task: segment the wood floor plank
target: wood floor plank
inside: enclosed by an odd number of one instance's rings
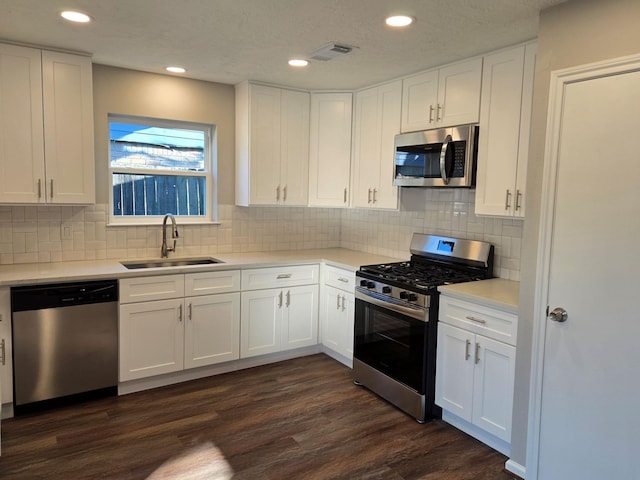
[[[513,478],[503,472],[505,457],[440,420],[421,425],[371,392],[352,383],[350,370],[327,356],[320,354],[142,392],[92,401],[6,420],[2,424],[2,455],[0,459],[0,478],[9,480],[106,479],[131,480],[205,479],[210,480],[281,479],[290,480],[364,479],[371,480],[507,480]]]

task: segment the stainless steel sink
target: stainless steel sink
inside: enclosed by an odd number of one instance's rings
[[[220,260],[210,257],[203,258],[166,259],[124,262],[119,262],[128,269],[138,269],[153,268],[172,267],[215,264],[220,263],[225,263]]]

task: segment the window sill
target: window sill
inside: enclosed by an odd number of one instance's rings
[[[162,218],[158,221],[150,222],[109,222],[105,225],[108,227],[124,227],[157,226],[162,227]],[[181,221],[180,219],[176,219],[177,227],[188,225],[221,225],[222,223],[218,221],[213,221],[209,220],[205,221],[197,221],[189,220]]]

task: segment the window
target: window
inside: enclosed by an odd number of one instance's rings
[[[211,126],[174,121],[109,115],[109,171],[111,182],[110,223],[155,223],[168,212],[179,218],[182,222],[193,223],[212,222],[215,218],[215,127]]]

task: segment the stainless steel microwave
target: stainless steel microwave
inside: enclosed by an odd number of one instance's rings
[[[468,124],[453,127],[400,134],[395,136],[395,160],[393,185],[405,187],[465,187],[470,188],[475,186],[478,128],[477,124]]]

